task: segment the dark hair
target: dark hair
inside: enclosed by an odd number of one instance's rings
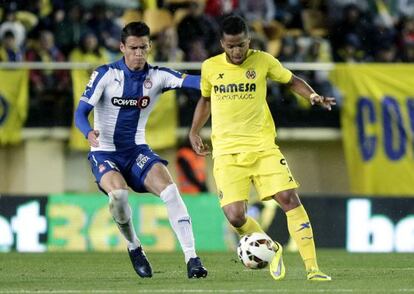
[[[148,26],[143,22],[131,22],[124,27],[122,31],[121,38],[121,42],[125,44],[127,37],[132,36],[141,37],[146,36],[150,37],[150,30]]]
[[[222,22],[221,27],[221,36],[223,37],[224,34],[235,35],[237,35],[241,33],[245,33],[247,35],[249,34],[249,30],[247,25],[243,18],[238,15],[230,15],[225,18]]]
[[[3,39],[8,38],[15,38],[15,34],[12,32],[14,31],[8,30],[3,34]]]

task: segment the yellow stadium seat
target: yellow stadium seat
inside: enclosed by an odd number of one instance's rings
[[[126,9],[123,14],[122,17],[122,21],[124,25],[129,24],[127,23],[141,21],[142,19],[142,14],[139,10],[133,9]]]
[[[305,31],[309,33],[314,30],[319,29],[326,29],[326,18],[324,14],[319,10],[315,9],[304,9],[301,15]]]
[[[175,23],[173,23],[173,17],[169,10],[163,9],[146,9],[148,10],[144,10],[143,17],[143,21],[150,27],[151,31],[151,35],[155,35],[157,34],[166,28],[171,26]]]
[[[173,20],[175,25],[178,25],[181,21],[188,13],[188,9],[186,8],[178,8],[174,13]]]

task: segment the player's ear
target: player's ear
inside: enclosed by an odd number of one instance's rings
[[[222,48],[225,49],[225,47],[222,39],[220,39],[220,43]]]
[[[123,42],[120,42],[120,51],[123,53],[125,53],[125,46]]]

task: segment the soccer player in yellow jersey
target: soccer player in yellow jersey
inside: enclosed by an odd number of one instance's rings
[[[210,151],[198,134],[211,114],[212,124],[212,139],[214,166],[214,175],[219,194],[221,206],[229,222],[240,235],[263,231],[259,224],[252,218],[246,215],[246,204],[251,183],[255,186],[261,200],[275,200],[286,213],[289,232],[296,242],[307,271],[307,279],[314,281],[328,281],[332,278],[320,271],[317,262],[312,229],[308,216],[296,192],[298,186],[289,169],[286,161],[275,142],[276,133],[274,123],[266,99],[266,78],[288,85],[292,91],[309,100],[311,104],[318,104],[329,110],[335,103],[335,99],[318,95],[306,82],[294,75],[272,56],[264,52],[249,49],[249,32],[245,21],[239,16],[231,15],[224,19],[221,29],[221,43],[224,53],[208,59],[202,64],[201,77],[201,89],[202,97],[197,104],[189,136],[193,149],[200,155],[208,155]],[[280,247],[269,267],[271,275],[275,280],[282,280],[285,275],[281,245],[275,241],[275,247]]]

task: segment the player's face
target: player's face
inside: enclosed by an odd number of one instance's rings
[[[249,48],[250,40],[248,36],[244,32],[239,34],[235,35],[226,34],[224,33],[221,39],[221,44],[226,54],[227,60],[231,63],[238,65],[242,64],[246,58],[247,52]]]
[[[148,36],[138,37],[134,36],[130,36],[125,39],[125,44],[121,42],[120,47],[121,52],[124,54],[125,60],[126,65],[132,70],[140,70],[144,68],[149,53],[151,48],[151,44],[150,40]]]

